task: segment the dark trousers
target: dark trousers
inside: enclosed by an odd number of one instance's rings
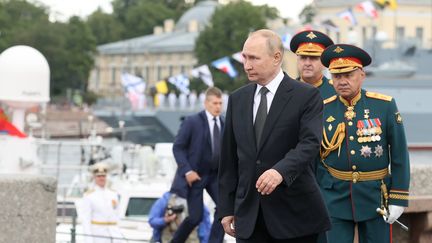
[[[187,197],[187,201],[189,212],[189,214],[179,226],[172,239],[171,243],[184,243],[188,237],[195,227],[199,225],[202,219],[204,205],[203,200],[204,188],[210,196],[214,202],[218,202],[217,181],[217,171],[213,171],[208,175],[202,176],[200,181],[195,182],[189,190],[189,193]],[[208,243],[222,243],[224,236],[224,231],[222,226],[219,220],[217,220],[217,206],[216,204],[215,219],[213,222],[210,234]]]
[[[268,228],[265,223],[261,208],[260,207],[258,216],[253,233],[252,234],[248,239],[236,239],[236,243],[316,243],[317,241],[318,234],[314,234],[296,238],[286,239],[276,239],[272,237],[268,231]]]
[[[390,225],[385,222],[382,217],[378,217],[367,221],[357,222],[358,227],[359,241],[361,243],[386,243],[390,242]],[[349,220],[345,220],[332,217],[332,229],[327,232],[327,243],[352,243],[354,238],[354,230],[356,222]]]

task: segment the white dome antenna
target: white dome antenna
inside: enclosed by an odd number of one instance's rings
[[[0,88],[0,101],[3,102],[13,109],[13,114],[12,123],[21,131],[23,131],[24,125],[24,118],[25,110],[43,103],[49,102],[50,70],[47,60],[39,51],[31,47],[22,45],[19,45],[8,48],[0,54]]]

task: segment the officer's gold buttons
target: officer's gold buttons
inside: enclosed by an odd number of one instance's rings
[[[353,170],[356,170],[357,168],[354,164],[352,167]]]
[[[350,151],[351,155],[355,155],[355,151],[353,150]]]
[[[348,123],[349,126],[352,126],[354,124],[352,123],[354,122],[350,121]]]
[[[351,136],[349,138],[350,141],[353,141],[355,139],[353,138],[355,137]]]

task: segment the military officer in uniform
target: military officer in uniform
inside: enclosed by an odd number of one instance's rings
[[[311,84],[319,89],[322,97],[324,99],[328,98],[336,94],[332,84],[333,84],[332,80],[327,79],[323,74],[325,68],[320,61],[320,57],[325,48],[333,44],[333,42],[326,34],[313,30],[303,31],[298,33],[291,39],[290,46],[291,51],[297,55],[297,68],[300,75],[297,80]]]
[[[408,207],[410,171],[408,151],[402,119],[394,99],[389,96],[360,89],[366,76],[363,68],[371,63],[371,57],[363,50],[351,45],[339,44],[330,46],[322,53],[321,60],[323,65],[329,68],[337,95],[324,100],[324,109],[323,138],[321,150],[321,160],[317,169],[317,178],[332,219],[332,228],[328,233],[328,243],[353,243],[354,229],[357,223],[360,242],[377,243],[389,242],[392,223],[403,213],[404,207]],[[384,218],[376,212],[377,208],[386,211]]]
[[[77,202],[77,211],[83,227],[84,234],[94,236],[92,237],[89,236],[85,237],[87,243],[118,243],[125,242],[117,238],[123,238],[121,233],[116,223],[119,221],[119,213],[118,209],[119,203],[119,194],[106,187],[106,178],[108,170],[107,164],[100,162],[93,165],[91,168],[94,180],[94,184],[84,195],[81,201]],[[116,238],[118,239],[112,239],[109,237]]]

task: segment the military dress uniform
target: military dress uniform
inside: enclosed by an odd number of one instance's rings
[[[291,51],[297,55],[304,56],[313,56],[320,57],[325,48],[333,44],[333,41],[325,34],[321,32],[313,30],[309,30],[307,31],[303,31],[298,33],[291,39],[290,46]],[[319,89],[322,98],[325,99],[330,97],[336,94],[334,89],[332,80],[327,78],[323,75],[318,81],[312,85]],[[300,76],[296,80],[304,82]]]
[[[317,169],[317,178],[332,219],[332,228],[328,233],[328,243],[334,243],[353,242],[354,225],[358,223],[360,242],[376,242],[382,243],[389,242],[390,236],[390,227],[376,211],[377,208],[386,208],[390,205],[408,206],[410,172],[407,145],[402,119],[393,98],[382,94],[362,90],[350,101],[336,95],[324,100],[324,109],[323,138],[321,150],[321,160]],[[353,46],[343,45],[334,45],[325,50],[321,59],[325,66],[329,66],[332,73],[351,71],[369,64],[367,60],[368,54],[359,52]],[[357,58],[344,58],[352,56]]]
[[[124,238],[117,225],[119,218],[119,194],[116,192],[106,187],[103,188],[94,184],[94,187],[85,193],[81,201],[77,202],[77,209],[85,235],[93,235],[94,237],[85,236],[85,243],[118,243],[125,242],[122,240],[112,240],[109,238],[100,238],[96,236],[119,238]]]

